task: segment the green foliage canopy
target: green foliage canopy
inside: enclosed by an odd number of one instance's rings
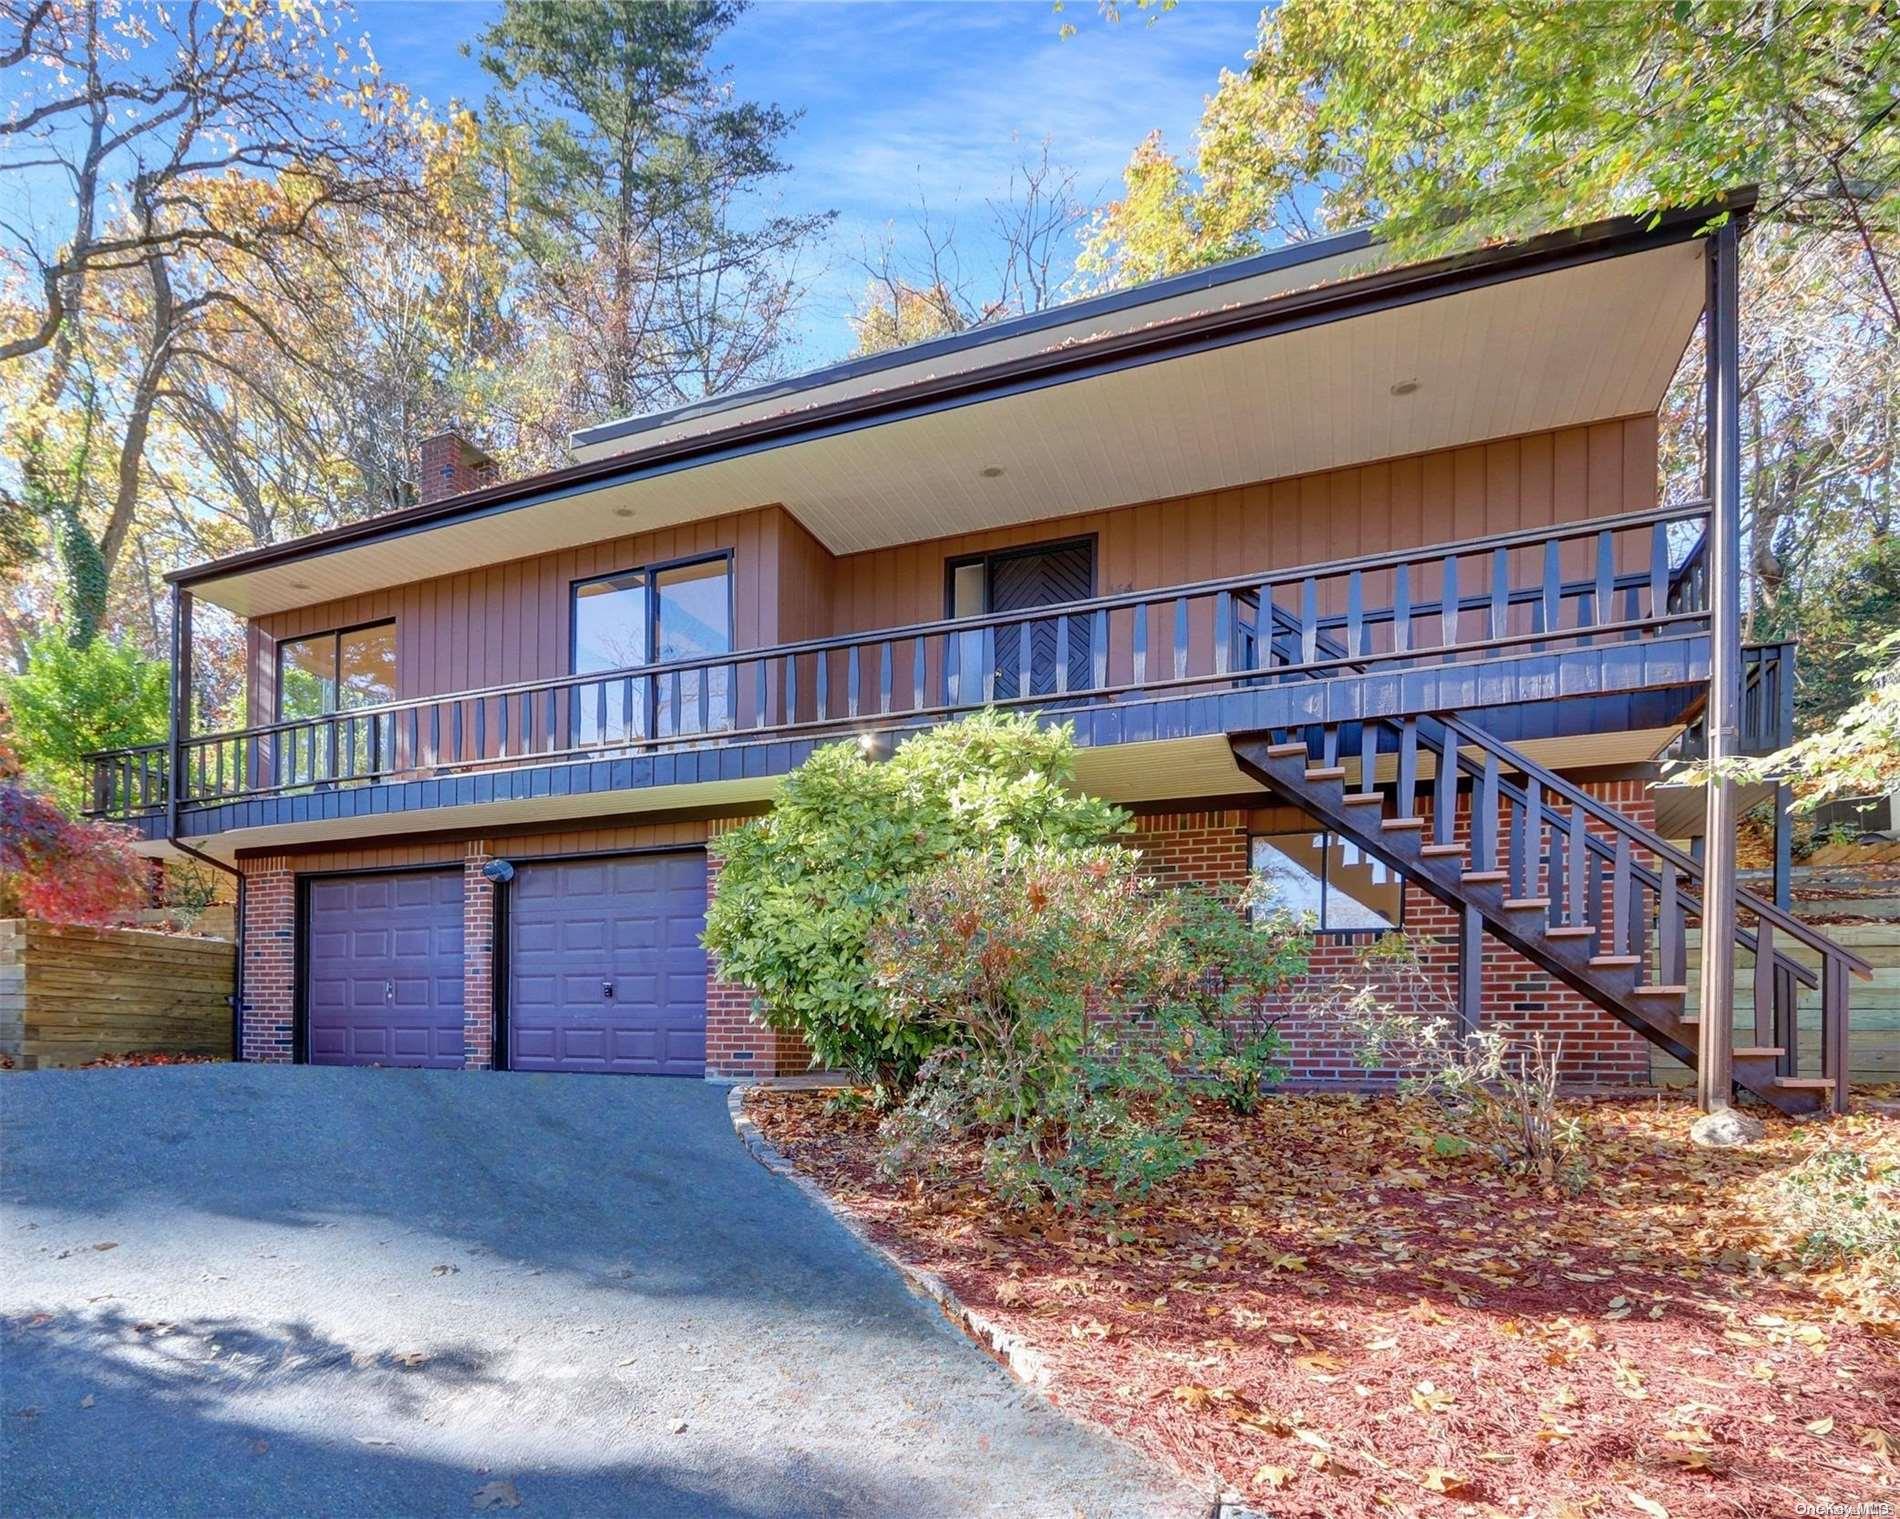
[[[88,775],[82,757],[93,751],[162,741],[168,726],[168,666],[144,657],[132,648],[100,637],[79,648],[55,630],[29,642],[26,669],[19,675],[0,677],[0,698],[10,708],[20,763],[31,784],[54,797],[69,812],[77,812],[88,800]]]
[[[870,1083],[901,1087],[944,1036],[939,1026],[898,1016],[877,986],[866,947],[873,928],[935,864],[958,851],[1000,848],[1006,841],[1080,850],[1108,842],[1127,825],[1125,812],[1069,789],[1074,770],[1072,730],[1041,727],[1033,718],[989,711],[912,736],[881,764],[853,741],[823,747],[782,781],[772,812],[725,835],[713,846],[722,863],[704,937],[723,978],[755,989],[767,1025],[804,1036],[819,1062]]]

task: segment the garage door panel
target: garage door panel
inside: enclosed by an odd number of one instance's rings
[[[464,1064],[462,872],[458,869],[312,881],[308,890],[304,972],[307,1054],[313,1063],[460,1067]]]
[[[697,941],[703,928],[706,893],[705,856],[695,851],[592,860],[535,862],[519,866],[509,892],[509,1043],[511,1064],[524,1069],[660,1074],[704,1074],[706,958]]]

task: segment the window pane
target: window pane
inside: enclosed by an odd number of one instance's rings
[[[1264,886],[1268,906],[1285,909],[1297,915],[1310,915],[1316,924],[1319,920],[1323,903],[1324,834],[1314,833],[1253,838],[1252,843],[1252,867]]]
[[[645,663],[648,659],[646,641],[647,625],[645,573],[637,572],[578,584],[574,589],[574,674],[624,668]]]
[[[720,559],[670,568],[656,575],[659,634],[658,663],[729,653],[731,644],[728,562]],[[685,672],[660,683],[659,733],[701,731],[700,708],[703,694],[706,703],[708,728],[723,727],[727,711],[730,673],[724,666]],[[677,722],[674,716],[675,681],[677,685]]]
[[[393,624],[383,624],[343,633],[339,637],[338,708],[347,709],[381,704],[396,700],[396,632]]]
[[[961,704],[974,705],[982,701],[984,694],[982,653],[983,641],[981,633],[958,634],[955,640],[952,699]],[[987,562],[981,560],[956,566],[952,573],[952,616],[960,618],[980,616],[986,611]]]
[[[1347,931],[1386,930],[1398,925],[1402,884],[1398,876],[1381,862],[1369,856],[1350,841],[1331,835],[1327,852],[1325,909],[1322,925],[1326,930]]]
[[[277,646],[280,720],[289,721],[311,718],[335,710],[336,680],[336,639],[332,633],[311,638],[280,642]]]

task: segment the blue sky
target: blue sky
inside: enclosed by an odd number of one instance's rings
[[[1012,166],[1048,136],[1055,157],[1076,169],[1081,197],[1094,204],[1114,193],[1129,153],[1150,129],[1160,128],[1178,149],[1189,149],[1205,96],[1224,67],[1239,68],[1254,37],[1260,6],[1250,0],[1191,0],[1150,25],[1136,12],[1118,26],[1101,22],[1091,0],[1071,0],[1067,16],[1057,16],[1047,0],[953,0],[949,3],[846,3],[842,0],[764,0],[741,18],[719,48],[740,93],[805,112],[786,153],[795,170],[778,187],[785,209],[840,212],[801,328],[798,358],[813,365],[842,355],[852,344],[845,316],[864,276],[852,260],[892,222],[901,238],[920,192],[938,213],[961,207],[960,236],[981,230],[984,198],[1002,193]],[[361,0],[357,17],[387,73],[433,101],[478,100],[486,91],[486,77],[459,47],[478,33],[498,8],[484,0]],[[1064,19],[1079,27],[1069,40],[1058,34]]]

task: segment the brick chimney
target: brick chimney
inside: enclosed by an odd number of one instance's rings
[[[476,490],[495,483],[498,472],[494,460],[484,451],[456,432],[446,431],[422,440],[418,448],[419,460],[418,502],[425,504]]]

